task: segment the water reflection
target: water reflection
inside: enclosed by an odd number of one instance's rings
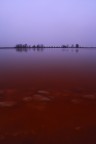
[[[24,47],[20,48],[16,47],[18,48],[15,48],[17,52],[27,52],[31,50],[40,52],[44,50],[46,48],[22,48]]]
[[[29,143],[40,144],[59,144],[65,143],[69,144],[73,143],[75,144],[96,143],[96,65],[96,49],[92,49],[64,48],[65,49],[59,48],[18,48],[12,49],[0,50],[0,144],[15,144],[19,143],[25,144]],[[16,52],[24,52],[28,52],[20,54]],[[30,52],[30,50],[33,51],[35,52]],[[93,143],[90,141],[93,140]]]
[[[77,47],[75,51],[76,51],[77,54],[79,51],[79,49]]]
[[[36,47],[29,48],[25,47],[27,48],[23,47],[17,47],[15,48],[17,52],[25,52],[32,51],[30,50],[37,52],[35,51],[42,52],[46,49],[59,49],[57,48],[42,48],[44,47],[40,48],[42,47],[38,48],[37,47],[35,48]],[[79,52],[79,48],[71,48],[71,52],[74,52],[78,53]],[[60,50],[66,52],[70,50],[70,48],[59,48]]]
[[[26,52],[30,49],[28,48],[16,48],[16,51],[19,52]]]
[[[10,85],[11,86],[15,85],[22,86],[23,84],[26,86],[36,86],[37,88],[37,85],[43,87],[53,87],[58,88],[58,84],[60,88],[76,86],[84,86],[89,85],[89,87],[95,87],[96,81],[96,66],[95,68],[96,62],[96,49],[92,49],[74,48],[18,48],[14,49],[12,49],[0,50],[0,85],[5,87]],[[23,53],[19,55],[17,52],[21,52]]]
[[[42,51],[46,48],[32,48],[33,51]]]
[[[78,53],[80,49],[78,48],[62,48],[62,51],[67,52],[71,50],[71,52],[75,52]]]

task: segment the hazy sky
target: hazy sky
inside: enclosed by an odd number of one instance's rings
[[[33,45],[34,44],[54,45],[71,44],[79,43],[80,45],[89,46],[96,46],[96,0],[0,0],[0,46],[15,46],[15,44],[21,43],[25,43]]]

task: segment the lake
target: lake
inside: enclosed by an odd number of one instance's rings
[[[58,48],[45,48],[43,49],[30,49],[27,51],[23,51],[12,49],[1,49],[0,52],[0,87],[6,88],[17,87],[22,87],[26,88],[26,87],[47,88],[54,88],[58,89],[59,88],[63,89],[67,87],[68,88],[72,88],[72,87],[76,88],[80,87],[81,88],[90,88],[95,89],[96,87],[96,66],[95,68],[96,60],[96,49],[82,49],[84,48],[78,49],[73,48],[75,49],[68,48],[70,49]]]
[[[84,143],[91,144],[96,143],[96,48],[37,48],[17,49],[13,48],[5,49],[1,48],[0,51],[0,144],[13,143],[36,144],[40,143],[41,144],[59,144],[63,143],[68,144],[72,143],[77,144]]]

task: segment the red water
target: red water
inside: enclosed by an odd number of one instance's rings
[[[0,54],[0,144],[18,144],[39,144],[51,144],[82,144],[95,144],[96,142],[96,70],[95,66],[96,60],[96,54],[95,50],[81,49],[77,54],[74,49],[69,49],[63,52],[62,49],[48,49],[41,52],[32,51],[19,53],[14,50],[2,50]]]

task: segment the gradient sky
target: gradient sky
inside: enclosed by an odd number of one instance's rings
[[[0,46],[14,46],[19,43],[26,43],[31,45],[36,44],[53,45],[57,46],[64,44],[69,44],[69,45],[73,44],[78,43],[82,46],[96,46],[96,0],[0,0]]]

